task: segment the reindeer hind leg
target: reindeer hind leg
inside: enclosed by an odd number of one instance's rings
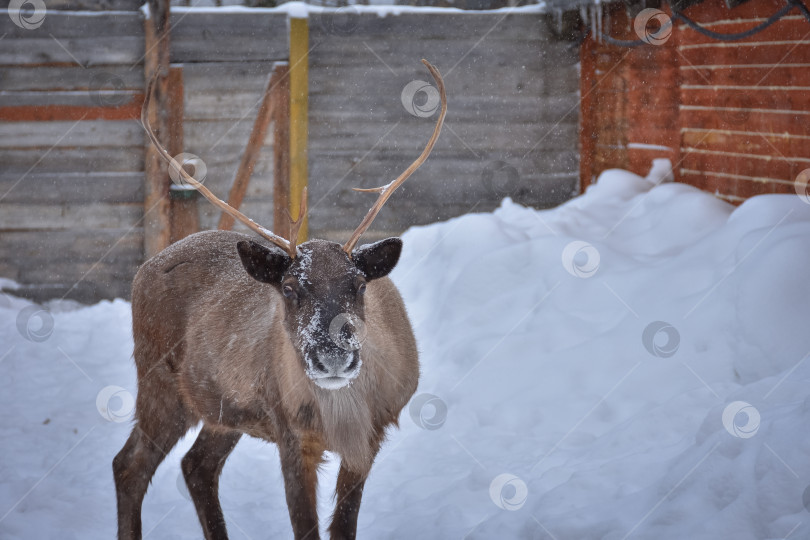
[[[188,415],[179,400],[165,397],[145,403],[147,399],[139,392],[137,407],[138,419],[125,445],[113,460],[113,469],[116,488],[118,513],[118,540],[137,540],[141,538],[141,513],[142,503],[152,477],[160,464],[179,439],[190,427]]]
[[[204,426],[192,447],[182,460],[182,468],[186,483],[198,514],[206,540],[228,540],[227,532],[218,496],[218,480],[225,462],[241,437],[241,433],[234,431],[222,432],[213,430]]]

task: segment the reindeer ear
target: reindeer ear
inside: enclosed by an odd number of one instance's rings
[[[289,255],[285,253],[279,248],[269,248],[253,241],[239,241],[237,244],[237,250],[243,265],[247,272],[255,279],[261,282],[274,284],[278,285],[284,273],[289,267],[292,261]]]
[[[356,266],[365,276],[368,281],[383,277],[389,274],[396,265],[400,256],[402,248],[402,242],[400,238],[393,237],[371,244],[361,246],[352,252],[352,258]]]

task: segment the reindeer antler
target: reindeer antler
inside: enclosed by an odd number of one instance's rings
[[[439,136],[447,110],[445,86],[440,71],[426,60],[422,59],[423,64],[427,67],[437,84],[441,100],[441,110],[433,133],[421,155],[397,178],[386,185],[375,188],[366,189],[352,188],[356,191],[363,192],[375,192],[379,193],[378,199],[368,212],[349,240],[344,244],[343,249],[350,256],[358,240],[369,227],[385,203],[397,188],[404,183],[427,158],[431,152]]]
[[[190,185],[199,192],[209,201],[217,207],[245,225],[253,231],[282,249],[295,259],[296,254],[296,244],[298,233],[307,211],[307,192],[305,187],[303,191],[298,218],[294,222],[290,216],[291,226],[291,237],[289,241],[256,223],[238,210],[232,207],[217,197],[207,188],[184,169],[168,152],[160,143],[151,128],[148,118],[148,109],[157,77],[157,73],[149,82],[141,112],[141,122],[152,143],[162,158]]]

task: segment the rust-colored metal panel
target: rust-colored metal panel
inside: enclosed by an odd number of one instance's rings
[[[127,120],[139,118],[144,96],[138,93],[129,103],[118,106],[95,106],[91,107],[62,105],[37,105],[0,107],[0,121],[7,122],[20,122],[41,121],[45,122],[56,121],[101,120]]]
[[[591,35],[583,47],[583,81],[598,87],[591,102],[582,106],[582,126],[593,129],[592,155],[582,157],[591,177],[610,167],[623,167],[644,175],[654,157],[669,157],[675,166],[675,179],[694,185],[735,203],[760,193],[791,193],[796,175],[810,167],[810,71],[810,24],[795,10],[764,31],[734,43],[712,39],[677,21],[669,40],[658,46],[644,45],[630,49],[598,42]],[[782,0],[760,0],[729,9],[722,0],[708,0],[685,10],[685,15],[717,33],[737,33],[753,28],[784,7]],[[631,40],[637,38],[623,6],[605,7],[605,33],[616,39]],[[588,133],[581,133],[580,141],[589,141]],[[593,68],[586,64],[586,58],[593,58]]]
[[[631,48],[618,47],[590,35],[582,47],[583,98],[586,88],[590,89],[591,96],[583,100],[580,141],[583,152],[581,178],[583,187],[605,169],[619,167],[644,175],[649,171],[653,158],[666,157],[676,164],[679,147],[678,116],[679,94],[678,89],[679,73],[674,36],[661,45],[647,45]],[[604,32],[613,38],[630,41],[639,39],[623,5],[618,4],[604,7]]]
[[[680,90],[683,164],[683,180],[735,203],[761,193],[792,193],[795,176],[810,166],[810,94],[805,90],[810,81],[810,48],[806,43],[810,35],[810,24],[795,11],[792,16],[778,21],[765,30],[747,38],[730,43],[718,42],[686,27],[678,27],[683,83]],[[721,0],[708,0],[685,11],[685,15],[722,33],[740,32],[756,26],[784,6],[782,2],[771,0],[750,2],[729,10]]]

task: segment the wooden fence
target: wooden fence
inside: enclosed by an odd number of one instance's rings
[[[400,233],[409,226],[444,219],[470,211],[492,210],[506,194],[522,203],[542,207],[556,205],[578,192],[578,51],[575,44],[553,38],[544,16],[535,14],[406,14],[386,17],[344,12],[312,14],[307,23],[309,36],[308,155],[311,236],[345,240],[372,202],[370,195],[354,193],[350,188],[375,186],[390,180],[420,153],[435,120],[413,109],[426,94],[415,92],[403,106],[403,93],[410,82],[431,80],[419,61],[425,56],[445,74],[450,105],[445,130],[431,158],[388,204],[367,238]],[[24,284],[24,293],[37,298],[68,297],[85,301],[128,296],[131,278],[144,257],[144,135],[137,119],[144,95],[144,19],[132,1],[116,0],[117,11],[77,12],[49,8],[41,27],[21,29],[8,18],[0,18],[0,65],[0,275]],[[288,60],[290,38],[287,14],[271,10],[231,11],[172,9],[171,63],[183,69],[183,150],[197,155],[207,164],[206,186],[226,198],[275,60]],[[273,139],[268,135],[241,209],[261,224],[273,224]],[[201,228],[216,228],[220,215],[206,201],[199,202]]]

